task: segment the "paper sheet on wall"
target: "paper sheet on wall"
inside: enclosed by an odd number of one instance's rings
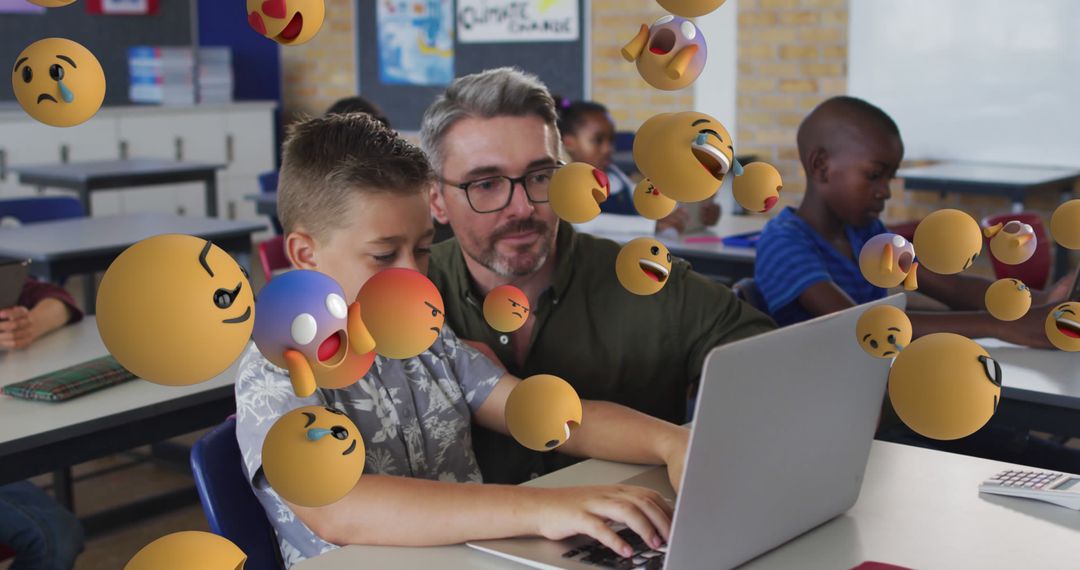
[[[452,0],[378,0],[377,15],[379,71],[380,81],[385,84],[433,86],[449,85],[454,75],[453,22]]]
[[[457,11],[457,26],[458,42],[465,43],[545,42],[576,41],[580,33],[580,0],[458,0]]]

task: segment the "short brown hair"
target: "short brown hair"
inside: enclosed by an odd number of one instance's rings
[[[403,139],[376,119],[365,113],[331,114],[304,120],[292,126],[284,145],[278,192],[277,213],[286,234],[301,228],[322,242],[329,232],[344,225],[346,198],[356,192],[411,195],[429,191],[435,177],[424,154],[419,148]]]

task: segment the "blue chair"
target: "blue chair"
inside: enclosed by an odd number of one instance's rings
[[[27,224],[62,219],[84,217],[85,211],[79,199],[73,197],[59,196],[41,196],[35,197],[0,200],[0,220],[7,218],[14,218],[21,224]]]
[[[246,570],[280,570],[284,568],[277,543],[276,536],[263,508],[254,494],[247,480],[236,438],[236,417],[231,415],[227,420],[199,439],[193,447],[191,453],[191,464],[199,497],[212,532],[230,540],[247,555]]]
[[[768,315],[768,310],[767,305],[760,293],[753,278],[743,278],[734,284],[731,288],[736,297]]]

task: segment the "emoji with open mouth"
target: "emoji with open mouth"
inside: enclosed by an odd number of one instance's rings
[[[635,62],[639,73],[644,80],[655,88],[668,91],[682,89],[690,85],[700,76],[707,59],[707,47],[703,33],[692,21],[672,15],[666,15],[657,20],[650,26],[642,24],[636,37],[621,49],[621,53],[626,61]]]
[[[325,17],[325,7],[324,0],[247,0],[248,23],[258,33],[280,44],[287,45],[300,45],[310,40],[319,32]]]
[[[907,290],[917,289],[916,274],[918,264],[915,260],[915,250],[913,245],[900,235],[889,233],[884,233],[873,237],[865,243],[859,253],[859,264],[862,275],[873,285],[883,288],[893,288],[903,282]]]
[[[984,230],[984,234],[989,240],[989,246],[992,254],[998,261],[1010,265],[1018,265],[1024,263],[1034,255],[1038,241],[1033,226],[1013,220],[1006,223],[1000,223]]]
[[[604,172],[587,163],[575,162],[558,169],[551,178],[549,189],[549,199],[551,207],[560,218],[571,223],[585,223],[595,218],[601,213],[600,204],[610,196],[610,184],[608,178]]]
[[[1080,199],[1073,199],[1057,207],[1051,217],[1050,230],[1055,241],[1063,247],[1074,250],[1080,249]]]
[[[743,173],[735,178],[733,182],[733,194],[739,205],[750,212],[764,213],[768,211],[779,201],[779,197],[783,184],[780,174],[777,169],[768,163],[760,162],[754,162],[743,167]]]
[[[247,555],[229,540],[216,534],[200,531],[180,531],[161,537],[146,545],[135,554],[124,567],[124,570],[200,569],[209,570],[241,570],[247,560]]]
[[[993,417],[1000,399],[1002,383],[1001,367],[980,345],[965,337],[951,333],[934,333],[917,339],[899,353],[892,364],[888,378],[888,392],[890,400],[899,417],[909,428],[926,437],[939,440],[953,440],[965,437],[977,431]]]
[[[695,112],[661,113],[646,121],[636,133],[633,145],[633,159],[643,175],[648,178],[669,197],[679,202],[696,202],[708,199],[716,193],[728,172],[741,173],[742,168],[735,159],[732,138],[723,125],[709,115]]]
[[[555,375],[539,374],[522,380],[512,391],[506,401],[504,412],[507,428],[514,439],[527,448],[537,451],[549,451],[557,448],[566,442],[581,423],[583,411],[579,396],[570,384]]]
[[[658,4],[670,13],[687,18],[699,17],[712,12],[724,4],[726,0],[657,0]]]
[[[670,275],[672,260],[671,255],[665,246],[660,242],[651,238],[644,237],[632,240],[623,246],[616,259],[616,274],[619,281],[626,290],[637,295],[651,295],[660,291],[666,284]]]
[[[320,272],[308,270],[294,270],[282,274],[269,281],[260,292],[256,305],[256,317],[253,330],[253,340],[260,352],[273,364],[287,369],[297,397],[308,397],[319,387],[327,387],[320,380],[323,375],[343,364],[350,351],[357,357],[368,355],[365,359],[369,364],[374,360],[374,341],[361,320],[359,302],[347,303],[340,285],[332,278]],[[368,370],[350,370],[354,381],[364,375]]]
[[[357,297],[363,309],[364,323],[374,339],[376,353],[387,358],[401,359],[412,358],[429,349],[438,337],[445,320],[443,300],[437,288],[426,276],[414,270],[401,268],[388,268],[379,272],[365,282]]]
[[[1016,321],[1027,314],[1032,304],[1032,297],[1030,289],[1020,280],[1012,278],[1005,278],[994,282],[988,288],[984,297],[984,301],[987,311],[998,320],[1007,321]]]
[[[253,327],[255,303],[246,271],[224,251],[206,240],[182,234],[164,234],[142,240],[126,249],[110,265],[101,281],[96,301],[97,326],[105,346],[121,365],[139,377],[155,383],[173,386],[191,385],[213,378],[230,366],[246,347]]]
[[[967,213],[954,209],[943,209],[930,213],[919,223],[914,235],[914,245],[918,255],[919,262],[927,269],[935,273],[946,275],[957,274],[969,268],[980,255],[983,244],[982,232],[977,222]]]
[[[486,321],[495,330],[506,333],[514,332],[523,326],[527,320],[530,312],[530,303],[523,291],[513,285],[504,285],[492,289],[485,298],[483,306],[483,314]]]
[[[356,484],[361,476],[365,465],[365,444],[358,429],[348,416],[335,408],[319,406],[306,406],[291,411],[277,419],[266,435],[262,448],[262,468],[270,487],[288,502],[307,507],[320,507],[336,502],[346,495]]]
[[[650,180],[646,178],[636,185],[633,195],[633,203],[637,212],[646,219],[658,220],[667,216],[678,206],[676,201],[662,194]]]
[[[13,68],[12,87],[19,104],[31,117],[40,122],[54,127],[69,127],[81,124],[94,116],[103,103],[106,90],[106,80],[102,66],[95,56],[82,45],[64,38],[47,38],[33,43],[20,53]]]
[[[1055,307],[1048,315],[1045,321],[1045,332],[1047,337],[1054,346],[1063,351],[1075,352],[1080,351],[1080,302],[1070,301]]]
[[[910,320],[902,310],[890,305],[879,305],[866,310],[860,315],[856,325],[856,335],[862,349],[869,354],[877,358],[895,358],[904,347],[910,344],[912,336],[912,326]]]

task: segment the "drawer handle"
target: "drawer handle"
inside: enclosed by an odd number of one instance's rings
[[[66,144],[62,144],[59,151],[60,155],[60,162],[65,164],[70,162],[70,146]]]
[[[182,137],[177,137],[174,139],[175,153],[175,159],[178,161],[183,161],[184,157],[184,146]]]
[[[231,133],[226,135],[226,160],[227,164],[231,165],[235,159],[235,137]]]
[[[6,149],[0,148],[0,180],[7,180],[7,153]]]
[[[127,160],[129,157],[129,142],[126,140],[120,140],[118,143],[118,152],[120,160]]]

